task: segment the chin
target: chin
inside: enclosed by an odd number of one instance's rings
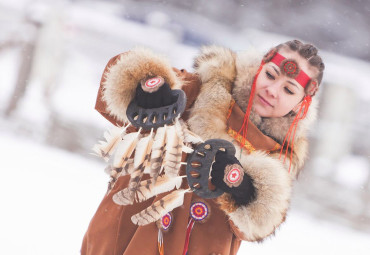
[[[272,117],[272,113],[268,111],[267,111],[264,109],[259,109],[259,107],[255,108],[257,109],[254,109],[257,114],[261,117]]]

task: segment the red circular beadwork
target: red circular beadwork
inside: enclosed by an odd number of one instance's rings
[[[204,219],[208,216],[209,211],[207,206],[205,203],[201,202],[196,202],[194,203],[193,203],[190,209],[190,214],[192,218],[196,221],[200,221]]]
[[[164,215],[161,220],[161,224],[163,229],[166,230],[169,228],[172,222],[172,215],[169,213],[168,213]]]
[[[150,78],[152,79],[148,79],[145,83],[145,86],[149,88],[153,88],[157,86],[161,83],[161,79],[159,78]]]
[[[229,172],[227,176],[227,180],[231,183],[235,183],[239,181],[241,177],[241,174],[240,169],[236,168],[233,169]]]
[[[292,74],[296,74],[297,72],[297,66],[295,62],[291,61],[287,61],[286,64],[285,62],[283,67],[285,72],[285,73],[290,75]]]

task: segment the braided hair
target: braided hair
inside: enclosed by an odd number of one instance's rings
[[[325,66],[323,62],[321,57],[318,54],[318,49],[313,45],[309,43],[305,44],[298,40],[291,40],[293,41],[288,41],[277,46],[276,45],[276,50],[278,50],[284,47],[288,47],[291,50],[296,52],[302,57],[306,59],[310,65],[316,68],[319,72],[316,78],[318,82],[318,84],[321,84],[322,79]]]

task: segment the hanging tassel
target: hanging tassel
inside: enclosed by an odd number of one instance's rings
[[[189,243],[191,231],[192,231],[195,221],[194,222],[193,218],[189,218],[191,219],[189,220],[186,232],[185,245],[184,243],[183,255],[187,255]]]
[[[158,247],[159,253],[160,255],[164,255],[164,249],[163,234],[161,229],[159,227],[158,232]]]
[[[288,151],[290,147],[289,146],[291,143],[290,156],[289,169],[289,173],[290,173],[294,147],[294,143],[296,131],[299,121],[305,118],[307,114],[309,107],[310,106],[312,101],[312,97],[310,95],[306,95],[308,96],[305,96],[295,117],[293,120],[287,133],[282,144],[280,152],[279,159],[281,159],[281,158],[285,143],[286,143],[286,149],[283,162],[285,163],[285,161],[287,157]]]
[[[163,217],[157,221],[156,224],[158,228],[158,246],[159,254],[164,254],[164,233],[168,231],[171,226],[173,221],[173,217],[171,212],[170,212],[166,214]]]
[[[193,228],[195,222],[199,223],[203,223],[207,221],[211,213],[209,205],[204,201],[203,200],[201,201],[196,201],[191,204],[190,209],[190,218],[187,229],[186,234],[185,242],[183,251],[183,255],[186,255],[188,251],[188,247],[189,245],[191,232]]]

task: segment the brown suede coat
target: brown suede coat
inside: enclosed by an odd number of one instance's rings
[[[133,224],[130,219],[132,215],[138,213],[165,195],[158,196],[155,200],[151,199],[142,203],[138,203],[131,206],[121,206],[117,205],[113,202],[112,197],[115,193],[127,187],[130,177],[125,175],[124,177],[119,178],[113,189],[105,196],[91,222],[84,238],[82,247],[81,254],[85,255],[112,254],[116,255],[131,254],[158,254],[157,240],[158,230],[157,226],[153,223],[146,226],[140,227]],[[235,226],[230,227],[229,222],[224,212],[220,210],[214,200],[207,200],[206,203],[210,206],[211,214],[208,218],[205,223],[196,223],[191,234],[191,240],[189,245],[188,254],[235,254],[239,248],[241,241],[232,231],[234,228],[240,236],[241,235]],[[174,210],[173,213],[174,222],[168,231],[164,233],[164,240],[165,254],[182,254],[185,240],[186,230],[189,218],[189,209],[192,201],[205,201],[193,193],[186,193],[183,206]],[[186,118],[187,111],[194,101],[199,92],[200,82],[196,76],[183,70],[181,71],[174,69],[180,77],[187,81],[186,86],[182,89],[186,92],[187,98],[187,106],[183,118]],[[101,89],[100,87],[95,108],[106,118],[115,125],[123,125],[117,120],[107,112],[105,103],[102,99]],[[185,174],[185,169],[181,168],[181,174]],[[186,180],[181,187],[187,187]],[[186,155],[184,154],[182,161],[186,161]],[[108,64],[108,68],[114,60],[114,58]]]
[[[197,60],[197,75],[171,68],[164,60],[146,50],[141,49],[116,56],[109,61],[103,75],[95,108],[107,119],[115,125],[121,125],[126,120],[125,108],[132,99],[138,81],[149,75],[160,75],[171,84],[176,84],[178,78],[183,86],[171,86],[183,89],[187,96],[187,107],[181,118],[188,121],[191,130],[202,136],[203,139],[218,138],[226,139],[238,146],[234,138],[227,134],[229,129],[238,130],[242,124],[244,114],[237,99],[233,108],[229,108],[233,102],[230,89],[235,80],[235,89],[240,82],[235,77],[235,70],[246,68],[237,62],[233,53],[224,48],[208,48]],[[249,122],[248,135],[249,147],[242,152],[237,147],[237,154],[245,172],[253,178],[258,197],[250,205],[237,207],[227,193],[218,198],[205,201],[209,205],[211,213],[204,223],[195,223],[190,238],[188,255],[204,255],[213,254],[232,255],[237,253],[242,240],[251,241],[259,241],[271,234],[284,220],[290,197],[290,178],[281,161],[274,158],[278,147],[275,141],[261,132],[254,122]],[[131,221],[131,217],[165,195],[161,195],[145,202],[127,206],[119,206],[113,202],[112,197],[116,192],[127,187],[129,180],[127,175],[118,179],[114,187],[104,198],[91,221],[84,238],[81,250],[81,255],[126,255],[143,254],[152,255],[159,254],[157,243],[158,229],[155,223],[137,227]],[[164,253],[171,255],[182,254],[184,246],[190,206],[193,201],[204,201],[193,193],[186,193],[183,205],[173,210],[173,222],[169,230],[164,233]],[[293,165],[304,160],[304,153],[295,155],[298,159],[293,158]],[[252,67],[240,73],[245,74],[251,69],[249,76],[254,73],[255,63]],[[250,82],[243,82],[244,86],[250,86]],[[188,187],[185,180],[181,187]],[[187,160],[184,153],[182,161]],[[180,172],[185,173],[184,166]]]

